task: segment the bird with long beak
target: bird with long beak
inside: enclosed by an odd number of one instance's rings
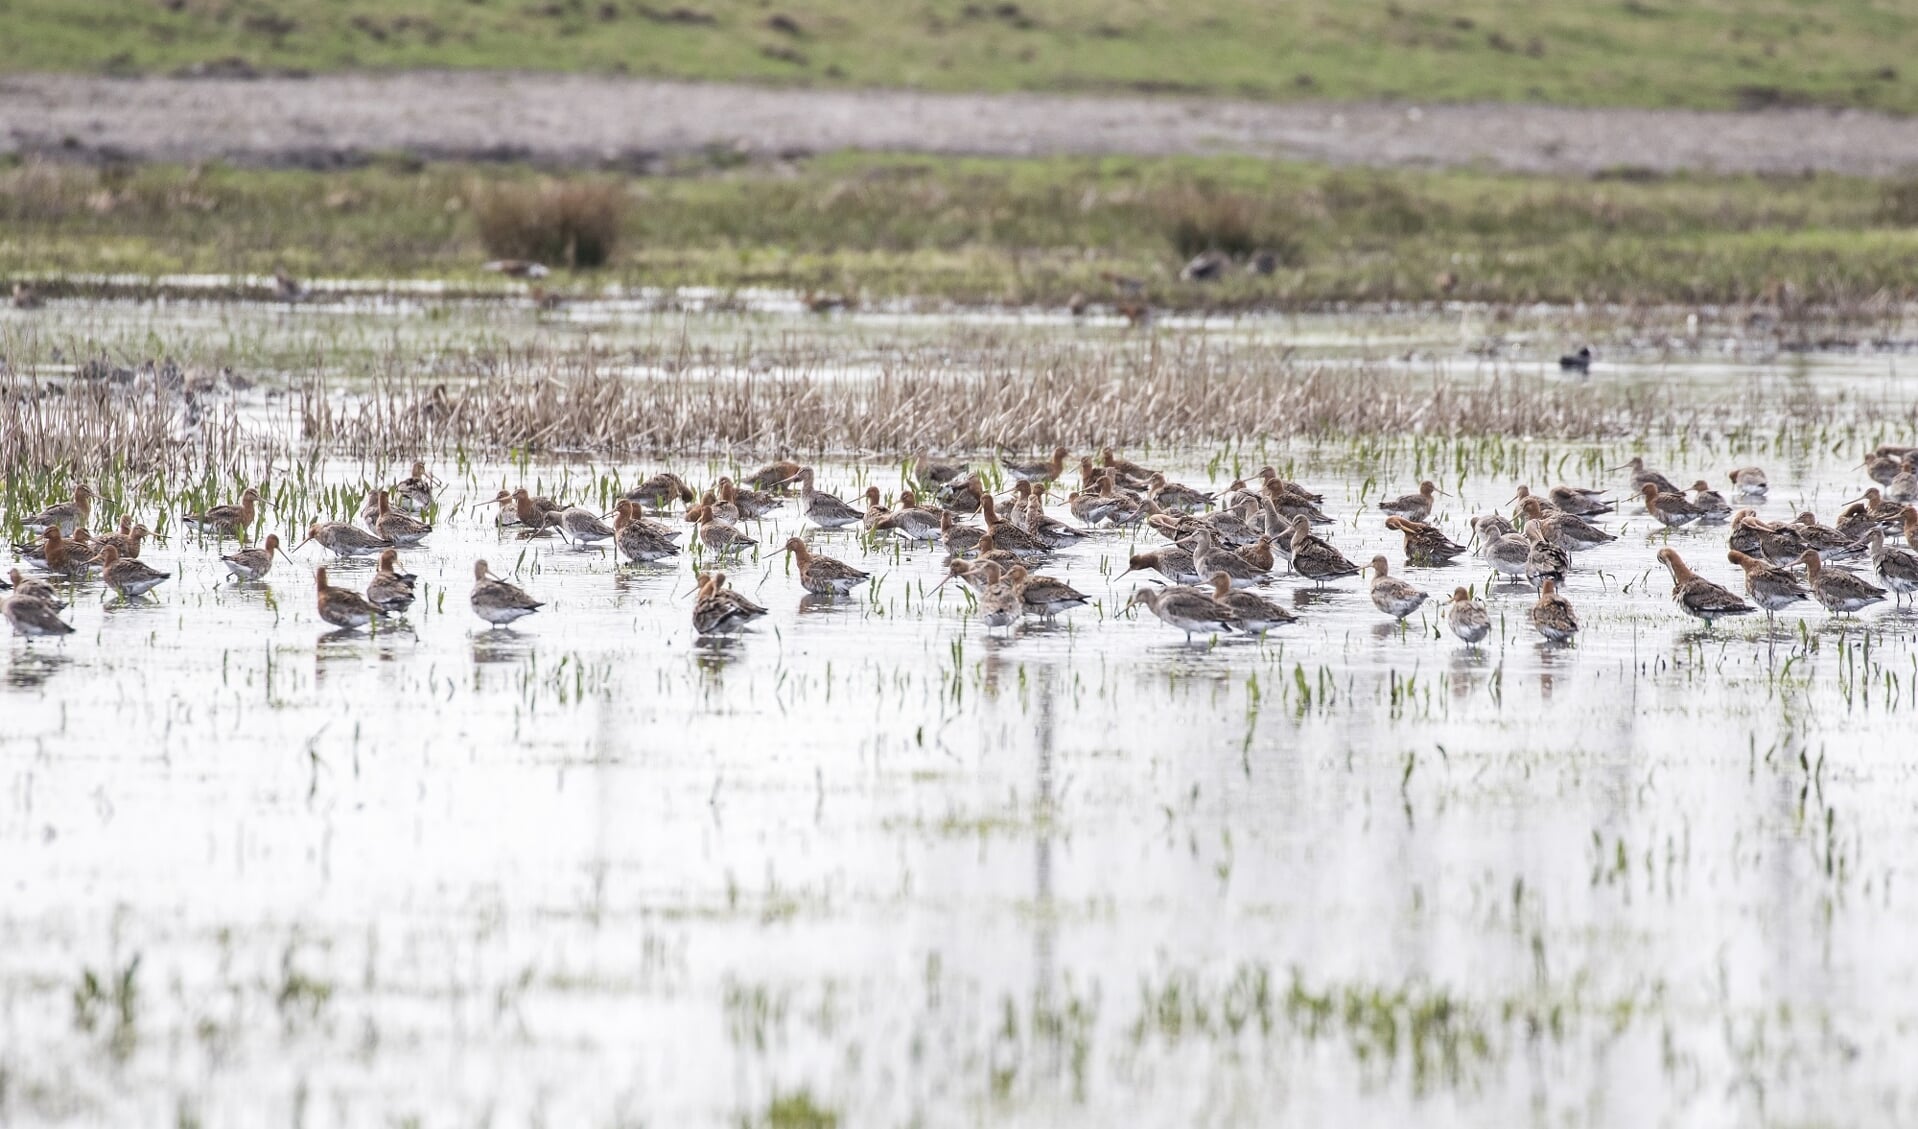
[[[496,628],[510,624],[541,609],[545,603],[535,600],[522,589],[493,575],[486,561],[477,560],[474,567],[475,584],[470,596],[470,604],[475,614]]]
[[[310,541],[341,557],[376,554],[394,546],[394,542],[350,524],[342,522],[324,522],[316,520],[310,523],[308,534],[292,551],[296,551]]]
[[[76,486],[71,500],[52,505],[39,512],[21,519],[21,527],[28,529],[57,525],[65,536],[71,537],[77,528],[91,524],[92,502],[98,497],[89,485],[83,483]]]
[[[264,578],[270,571],[275,554],[291,562],[291,558],[283,551],[277,534],[269,533],[261,546],[246,548],[220,558],[236,583],[243,581],[252,582]]]
[[[242,536],[254,524],[259,506],[267,505],[259,489],[248,488],[243,491],[238,504],[217,506],[200,513],[190,513],[183,516],[181,522],[194,526],[202,533],[212,533],[221,537],[233,535]]]
[[[1474,599],[1468,589],[1462,586],[1456,588],[1446,606],[1446,620],[1455,636],[1470,646],[1474,646],[1488,636],[1492,625],[1488,610],[1482,602]]]
[[[99,559],[103,582],[129,600],[138,598],[171,577],[170,573],[158,570],[137,559],[121,558],[116,548],[108,544],[103,550]]]
[[[1557,591],[1557,583],[1547,578],[1542,583],[1538,600],[1530,611],[1529,618],[1535,629],[1548,640],[1555,642],[1565,642],[1571,640],[1580,629],[1580,624],[1569,600]]]
[[[501,525],[519,524],[538,533],[551,525],[558,515],[567,509],[565,505],[545,496],[531,496],[523,486],[509,492],[502,489],[487,504],[505,507],[510,505],[510,510],[502,509]],[[510,520],[505,516],[510,513]]]
[[[322,620],[337,627],[350,631],[367,625],[380,615],[379,610],[357,593],[348,589],[331,586],[328,581],[327,569],[323,567],[315,570],[317,612]]]
[[[1177,588],[1165,590],[1142,587],[1136,589],[1123,610],[1142,604],[1161,621],[1185,633],[1187,643],[1196,634],[1211,635],[1238,631],[1239,618],[1232,609],[1209,594],[1192,588]]]
[[[1908,548],[1887,546],[1883,529],[1874,528],[1867,538],[1874,569],[1887,588],[1896,594],[1896,602],[1903,603],[1906,596],[1918,591],[1918,553]],[[1912,510],[1908,507],[1906,511],[1908,524]]]
[[[1719,618],[1748,614],[1759,610],[1724,587],[1696,574],[1673,548],[1662,548],[1656,558],[1667,567],[1673,579],[1672,599],[1686,613],[1704,621],[1709,628]]]
[[[1420,483],[1417,492],[1378,502],[1378,509],[1417,521],[1424,521],[1430,514],[1434,506],[1434,497],[1443,493],[1428,479]]]
[[[794,557],[801,585],[806,591],[815,595],[842,596],[870,580],[870,574],[832,557],[813,554],[799,537],[790,537],[781,551]]]
[[[1885,599],[1886,591],[1843,569],[1827,567],[1816,550],[1807,550],[1797,562],[1806,569],[1808,586],[1814,599],[1832,613],[1848,615]]]
[[[416,513],[426,512],[434,504],[436,490],[444,484],[428,471],[424,462],[416,461],[411,465],[409,477],[393,485],[390,492],[404,508]]]
[[[1810,599],[1810,593],[1792,571],[1733,548],[1727,555],[1730,562],[1740,567],[1744,575],[1746,592],[1753,602],[1766,612],[1769,623],[1774,623],[1776,613],[1798,602]]]
[[[58,606],[17,591],[13,595],[0,601],[0,611],[15,633],[28,638],[62,636],[73,633],[74,628],[58,617]]]
[[[414,601],[416,576],[399,571],[397,550],[389,549],[381,553],[376,574],[366,589],[366,600],[386,615],[397,615],[405,613]]]

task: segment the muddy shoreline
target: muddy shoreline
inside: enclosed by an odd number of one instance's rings
[[[218,159],[251,165],[330,168],[397,154],[426,158],[522,161],[551,166],[649,168],[672,158],[722,149],[766,158],[851,149],[953,155],[1188,155],[1233,153],[1374,167],[1479,167],[1540,174],[1665,174],[1687,171],[1888,176],[1918,169],[1918,121],[1862,112],[1807,109],[1719,112],[1494,105],[1267,103],[1206,99],[794,89],[552,74],[413,72],[387,75],[190,79],[31,75],[0,78],[0,154],[49,155],[72,160],[191,161]]]

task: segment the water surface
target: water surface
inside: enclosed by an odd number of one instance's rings
[[[451,461],[439,529],[404,560],[423,592],[404,628],[339,636],[316,618],[309,545],[258,586],[227,583],[211,545],[174,535],[143,558],[176,574],[151,600],[127,604],[82,587],[65,642],[6,642],[0,836],[0,1109],[10,1123],[727,1125],[815,1107],[856,1125],[1860,1123],[1912,1119],[1918,960],[1908,860],[1918,847],[1918,781],[1904,760],[1918,683],[1918,615],[1885,606],[1843,624],[1817,610],[1702,629],[1673,608],[1649,520],[1632,505],[1608,522],[1620,540],[1579,558],[1567,588],[1586,626],[1576,646],[1544,645],[1526,626],[1529,589],[1493,586],[1494,637],[1473,651],[1440,631],[1432,605],[1395,628],[1350,580],[1320,590],[1280,575],[1267,591],[1302,616],[1267,639],[1195,644],[1125,604],[1125,556],[1154,534],[1102,534],[1048,566],[1096,600],[1057,624],[989,634],[931,553],[806,532],[789,510],[751,530],[767,548],[795,534],[876,574],[873,590],[831,605],[805,600],[784,559],[769,550],[727,569],[772,615],[740,639],[701,641],[690,629],[691,563],[642,568],[497,530],[481,502],[504,482],[598,501],[605,473],[630,483],[656,466]],[[1515,482],[1483,453],[1391,442],[1244,448],[1242,471],[1270,458],[1326,493],[1334,541],[1352,558],[1403,557],[1374,504],[1431,474],[1447,492],[1437,519],[1463,541],[1467,516],[1506,504]],[[1862,489],[1855,446],[1760,450],[1775,485],[1765,515],[1834,510]],[[488,631],[465,604],[476,556],[549,602],[517,631]],[[1679,434],[1648,439],[1643,450],[1677,478],[1716,478],[1765,441]],[[1511,462],[1617,489],[1626,446],[1514,442]],[[1786,360],[1775,375],[1837,390],[1891,387],[1892,360]],[[1152,453],[1178,480],[1223,486],[1233,461],[1211,450]],[[820,474],[840,494],[899,489],[897,466],[831,463]],[[1708,576],[1730,582],[1721,526],[1668,539]],[[1434,594],[1490,580],[1470,564],[1404,573]],[[330,461],[313,470],[329,486],[390,479],[392,468]],[[369,564],[329,562],[335,583],[364,585]],[[1735,380],[1756,370],[1695,361],[1698,378]]]

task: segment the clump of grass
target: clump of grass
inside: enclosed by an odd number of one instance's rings
[[[767,1129],[835,1129],[841,1123],[838,1113],[832,1109],[820,1106],[807,1088],[791,1092],[776,1093],[769,1103],[762,1117],[755,1119],[741,1119],[741,1125],[749,1128],[763,1125]]]
[[[1906,176],[1887,181],[1882,188],[1878,217],[1884,223],[1907,227],[1918,226],[1918,177]]]
[[[1259,252],[1271,252],[1281,265],[1295,265],[1302,259],[1303,245],[1292,219],[1273,199],[1197,183],[1154,193],[1149,206],[1178,254],[1188,258],[1207,251],[1218,251],[1234,258],[1243,258]]]
[[[467,200],[487,252],[495,258],[527,260],[582,269],[602,267],[610,260],[624,218],[625,196],[620,184],[598,180],[567,180],[532,183],[512,182],[477,184],[467,191]]]
[[[1320,195],[1327,210],[1347,223],[1389,237],[1407,237],[1421,234],[1434,224],[1436,216],[1449,211],[1437,200],[1419,198],[1396,181],[1368,175],[1354,175],[1342,172],[1328,177],[1320,187]]]

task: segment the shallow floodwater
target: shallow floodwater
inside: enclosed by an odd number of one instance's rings
[[[1053,625],[988,633],[931,553],[812,532],[812,546],[873,571],[873,590],[833,604],[806,601],[776,546],[803,527],[789,509],[751,529],[765,550],[727,569],[772,614],[739,639],[699,640],[689,626],[691,563],[642,568],[495,528],[483,500],[504,482],[600,503],[602,465],[448,465],[439,528],[403,560],[422,592],[404,628],[336,635],[314,613],[311,544],[259,585],[226,583],[212,545],[174,536],[142,557],[176,575],[149,600],[127,604],[82,587],[63,643],[6,641],[0,736],[0,1120],[21,1124],[800,1125],[815,1110],[849,1125],[1374,1124],[1693,1125],[1905,1123],[1918,1115],[1918,929],[1910,861],[1918,850],[1918,777],[1906,762],[1918,692],[1918,615],[1885,605],[1845,624],[1814,611],[1700,627],[1673,608],[1649,520],[1632,505],[1607,522],[1618,542],[1578,557],[1567,589],[1586,627],[1575,646],[1543,645],[1525,624],[1529,588],[1493,586],[1494,637],[1473,651],[1441,631],[1433,604],[1396,629],[1351,579],[1320,590],[1280,574],[1267,591],[1302,616],[1267,639],[1194,642],[1123,603],[1141,577],[1117,575],[1155,533],[1101,534],[1047,566],[1096,600]],[[1334,542],[1357,561],[1379,550],[1434,595],[1489,582],[1486,568],[1408,569],[1375,504],[1433,470],[1388,444],[1368,470],[1343,447],[1263,451],[1326,494]],[[1826,517],[1865,486],[1850,448],[1771,458],[1771,518],[1812,507]],[[466,606],[476,556],[549,603],[516,631],[488,631]],[[1508,501],[1513,478],[1437,474],[1446,529]],[[1568,456],[1566,479],[1620,488],[1616,450],[1518,445],[1520,466]],[[1721,478],[1733,452],[1658,441],[1645,451],[1672,476]],[[1669,537],[1701,572],[1730,583],[1722,526]],[[898,490],[896,466],[825,465],[822,488]],[[1179,481],[1223,486],[1211,451],[1155,456]],[[391,468],[326,463],[327,484],[388,480]],[[334,583],[364,586],[371,565],[328,561]],[[1885,380],[1843,365],[1807,379]],[[616,468],[627,484],[664,465]]]

